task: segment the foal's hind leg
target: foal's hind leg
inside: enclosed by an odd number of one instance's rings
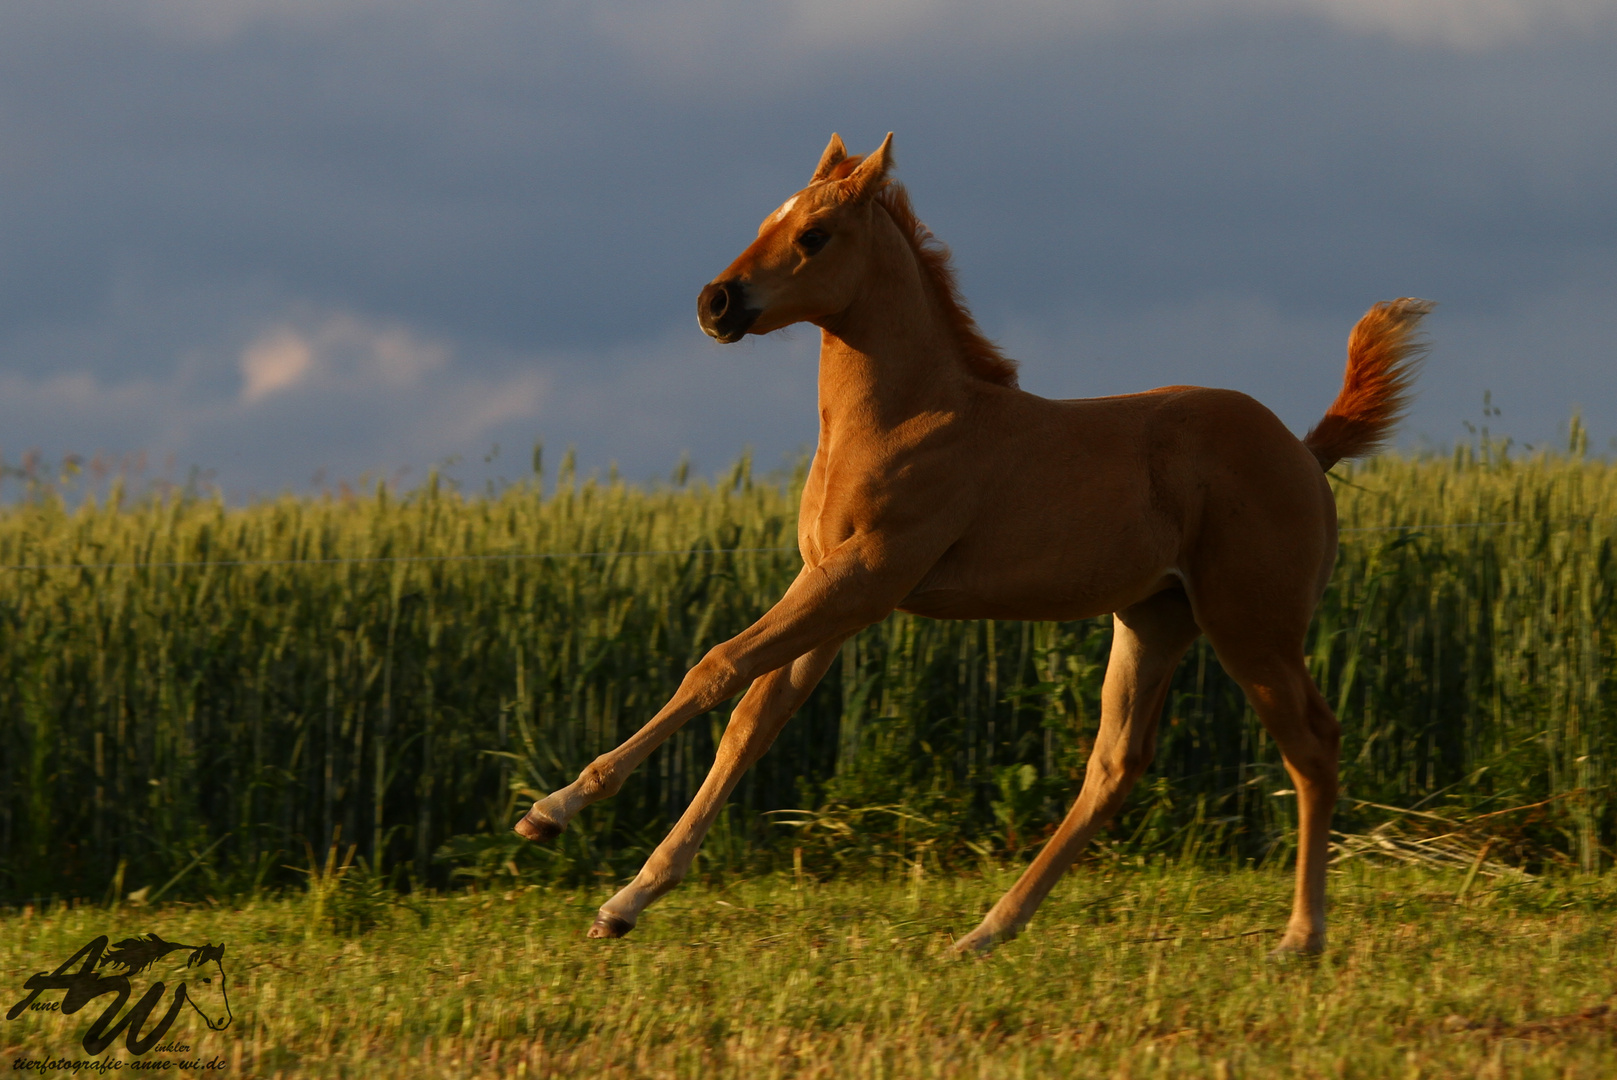
[[[1133,785],[1154,757],[1156,729],[1174,668],[1199,631],[1184,593],[1176,588],[1153,596],[1114,615],[1114,637],[1103,688],[1100,726],[1080,794],[1060,827],[1009,892],[1002,897],[975,930],[955,944],[958,953],[983,952],[1017,935],[1087,842],[1113,817]]]
[[[1209,637],[1226,671],[1239,682],[1264,726],[1278,744],[1298,797],[1299,833],[1293,910],[1285,934],[1275,950],[1276,954],[1322,952],[1326,940],[1325,893],[1330,824],[1338,792],[1340,725],[1307,671],[1302,653],[1300,633],[1294,646],[1268,648],[1243,638],[1233,641],[1209,627]]]
[[[651,856],[634,880],[602,906],[588,936],[613,939],[629,932],[645,908],[680,882],[688,871],[700,845],[741,776],[763,756],[796,709],[800,707],[831,665],[840,648],[841,640],[825,644],[755,681],[735,710],[717,750],[715,764],[681,819]]]

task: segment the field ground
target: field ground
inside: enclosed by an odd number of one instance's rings
[[[1611,1077],[1617,1073],[1617,875],[1547,878],[1502,885],[1453,873],[1356,865],[1332,876],[1332,943],[1323,960],[1279,965],[1264,959],[1289,906],[1289,876],[1277,872],[1161,867],[1080,869],[1061,884],[1025,935],[982,962],[949,959],[950,935],[966,932],[1015,871],[989,868],[981,875],[799,884],[790,875],[685,885],[648,912],[629,939],[601,943],[582,936],[609,885],[582,891],[534,888],[427,898],[353,939],[322,928],[307,896],[110,912],[94,905],[15,913],[0,918],[0,967],[9,1009],[28,974],[56,965],[96,934],[160,933],[170,941],[223,941],[235,1024],[218,1034],[182,1019],[169,1037],[191,1045],[190,1055],[154,1052],[143,1058],[222,1058],[229,1076],[996,1077]],[[77,1043],[99,1006],[72,1017],[33,1012],[3,1024],[4,1059],[86,1056]]]

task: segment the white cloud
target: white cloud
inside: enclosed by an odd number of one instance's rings
[[[352,328],[355,334],[364,344],[377,371],[385,381],[397,385],[410,386],[447,364],[452,351],[441,343],[422,340],[403,328],[391,327],[374,330],[356,322]]]
[[[548,379],[536,372],[524,372],[496,381],[480,380],[459,385],[446,403],[445,415],[440,424],[443,433],[454,440],[465,442],[484,438],[494,429],[508,422],[535,418],[546,397]]]
[[[1608,0],[1241,0],[1260,10],[1300,10],[1319,14],[1349,29],[1384,33],[1398,40],[1415,44],[1438,44],[1468,50],[1501,46],[1544,30],[1578,28],[1615,20],[1617,5]]]
[[[986,5],[977,0],[777,0],[697,0],[649,5],[633,0],[608,0],[593,7],[597,29],[665,70],[714,73],[752,65],[801,70],[822,58],[822,51],[906,51],[948,40],[961,44],[1022,44],[1119,30],[1174,29],[1227,17],[1312,15],[1354,32],[1381,34],[1407,44],[1473,50],[1505,46],[1541,32],[1617,25],[1617,4],[1609,0],[1002,0]]]
[[[302,385],[329,391],[342,388],[358,390],[376,382],[397,388],[412,388],[450,363],[453,351],[446,343],[425,338],[396,323],[377,323],[344,311],[327,316],[305,331],[289,325],[276,326],[255,339],[243,352],[239,365],[243,381],[240,400],[248,405]]]
[[[163,386],[148,379],[141,379],[111,386],[92,375],[81,372],[33,378],[14,372],[0,371],[0,400],[6,404],[3,414],[29,414],[59,417],[66,413],[84,415],[96,422],[104,422],[127,416],[129,410],[149,409],[160,401],[164,392]],[[13,432],[22,425],[14,422],[5,426]]]
[[[382,11],[385,6],[380,0],[344,0],[340,5],[321,0],[137,0],[133,3],[116,0],[109,7],[133,14],[148,26],[168,38],[192,45],[218,45],[234,39],[255,26],[265,24],[318,30],[353,16]]]
[[[999,0],[991,5],[969,0],[594,0],[585,15],[602,37],[643,55],[646,61],[665,70],[711,69],[710,74],[759,63],[801,69],[823,58],[823,52],[925,47],[940,37],[965,42],[1037,42],[1063,36],[1105,33],[1120,28],[1180,28],[1188,21],[1252,15],[1311,14],[1353,31],[1383,34],[1403,42],[1469,50],[1501,46],[1538,33],[1617,22],[1617,5],[1610,0]],[[108,17],[131,17],[157,35],[189,47],[210,48],[231,43],[260,27],[324,36],[345,25],[421,23],[443,40],[475,41],[482,32],[544,35],[571,24],[572,6],[528,0],[491,0],[449,8],[421,0],[221,0],[103,0]]]
[[[242,403],[250,404],[276,392],[292,387],[308,375],[313,365],[313,351],[308,341],[294,330],[283,328],[255,341],[241,354],[240,369],[244,380],[241,395]]]
[[[308,484],[319,471],[329,480],[387,475],[460,458],[451,475],[479,477],[519,471],[526,447],[541,436],[553,453],[575,443],[586,471],[616,459],[631,480],[663,475],[688,450],[701,473],[717,472],[750,444],[762,469],[775,468],[814,442],[817,334],[807,327],[727,347],[708,342],[685,320],[654,337],[593,352],[472,357],[406,326],[344,313],[272,321],[239,355],[261,357],[257,395],[209,375],[207,363],[192,358],[161,375],[122,380],[73,370],[33,376],[0,370],[0,447],[10,463],[36,447],[51,461],[69,452],[175,460],[180,480],[192,464],[213,470],[232,500]],[[1298,432],[1314,422],[1338,388],[1348,331],[1363,309],[1349,306],[1327,314],[1292,312],[1260,294],[1208,293],[1182,301],[1126,306],[1082,305],[1036,320],[1022,319],[996,331],[1007,351],[1023,361],[1023,386],[1046,396],[1093,396],[1177,383],[1231,387],[1255,395]],[[1525,298],[1507,310],[1445,304],[1429,321],[1436,345],[1402,441],[1445,443],[1465,436],[1460,420],[1478,417],[1483,388],[1507,411],[1494,428],[1531,443],[1553,438],[1573,403],[1582,404],[1599,450],[1615,432],[1605,419],[1617,412],[1617,386],[1609,377],[1617,285],[1607,283]],[[496,441],[515,453],[486,468],[477,463]]]
[[[213,471],[231,499],[307,483],[318,473],[332,479],[397,474],[451,458],[478,460],[495,440],[515,445],[532,438],[550,395],[550,381],[533,358],[482,355],[460,356],[451,344],[393,320],[379,320],[349,311],[311,313],[305,305],[292,305],[289,314],[259,321],[242,346],[192,347],[160,372],[134,378],[76,368],[69,359],[87,332],[81,327],[63,328],[59,343],[34,334],[32,348],[61,358],[52,369],[31,373],[0,368],[0,451],[11,461],[34,449],[51,461],[68,454],[143,455],[146,460],[174,460],[182,472],[193,465]]]

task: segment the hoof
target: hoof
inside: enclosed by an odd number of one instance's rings
[[[1283,938],[1279,945],[1269,952],[1266,958],[1268,962],[1276,964],[1292,964],[1317,962],[1325,950],[1323,941],[1305,939],[1294,941]]]
[[[986,957],[1000,941],[995,936],[978,929],[955,942],[952,948],[952,954],[958,959],[973,959]]]
[[[633,924],[616,916],[601,911],[587,933],[588,938],[614,939],[623,937],[633,929]]]
[[[513,830],[520,836],[532,842],[541,843],[555,839],[562,831],[563,827],[548,819],[536,816],[531,809],[528,814],[518,821]]]

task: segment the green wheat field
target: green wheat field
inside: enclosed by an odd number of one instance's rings
[[[240,1074],[366,1074],[365,1058],[409,1075],[1614,1076],[1612,913],[1617,813],[1612,787],[1617,707],[1617,465],[1588,457],[1576,422],[1567,452],[1528,451],[1486,438],[1444,456],[1389,456],[1332,473],[1343,526],[1338,567],[1308,641],[1311,669],[1345,725],[1330,952],[1316,965],[1274,967],[1262,959],[1287,902],[1295,801],[1276,752],[1207,647],[1194,647],[1174,680],[1155,764],[1119,819],[1020,940],[980,965],[945,960],[950,933],[964,933],[1049,833],[1075,792],[1095,729],[1110,623],[933,622],[897,615],[859,634],[773,750],[742,784],[684,888],[662,901],[623,944],[584,941],[590,913],[654,846],[706,773],[726,712],[697,719],[654,754],[615,799],[591,807],[550,847],[523,844],[508,829],[524,807],[641,725],[702,653],[764,612],[795,574],[795,494],[804,472],[758,477],[745,459],[724,477],[640,487],[553,471],[474,494],[434,480],[404,495],[384,487],[231,506],[196,490],[147,493],[11,478],[0,527],[0,969],[11,993],[102,931],[226,941],[238,1023],[195,1039]],[[29,1013],[3,1027],[7,1059],[72,1050],[71,1018]]]

